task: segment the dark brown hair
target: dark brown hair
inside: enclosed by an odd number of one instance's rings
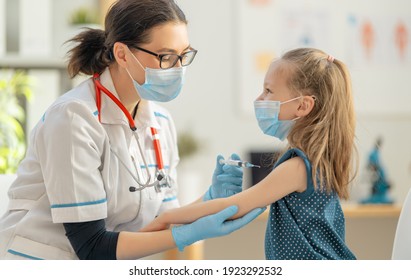
[[[115,42],[121,42],[129,46],[136,46],[140,44],[149,42],[150,38],[150,30],[154,27],[169,22],[178,22],[187,23],[185,16],[174,0],[117,0],[110,8],[105,18],[105,30],[87,28],[87,29],[68,41],[77,44],[68,53],[68,72],[71,78],[75,77],[80,73],[88,75],[92,75],[95,73],[100,73],[113,62],[112,50]]]

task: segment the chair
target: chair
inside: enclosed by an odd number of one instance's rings
[[[393,248],[392,257],[393,260],[411,260],[411,189],[410,189],[404,202],[400,215],[398,222],[394,240],[394,244]]]

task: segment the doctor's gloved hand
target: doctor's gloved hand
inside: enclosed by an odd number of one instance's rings
[[[172,227],[172,236],[179,250],[183,251],[185,247],[190,245],[197,241],[226,235],[246,225],[253,220],[263,212],[264,212],[265,208],[256,208],[240,218],[233,220],[225,221],[237,213],[238,207],[234,205],[228,207],[221,211],[215,214],[203,217],[190,224]]]
[[[224,156],[218,155],[216,161],[216,166],[212,178],[212,184],[207,191],[203,197],[204,202],[205,201],[218,198],[222,198],[231,196],[242,191],[243,175],[243,170],[241,167],[229,165],[221,164],[220,159],[224,160]],[[236,160],[240,160],[240,157],[235,153],[231,155],[232,159]]]

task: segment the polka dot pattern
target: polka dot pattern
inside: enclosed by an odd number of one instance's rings
[[[270,213],[266,231],[265,246],[266,259],[287,260],[309,260],[332,259],[357,259],[345,243],[345,221],[338,196],[334,193],[327,194],[324,190],[314,190],[313,181],[311,177],[311,165],[306,156],[301,150],[295,149],[290,149],[278,162],[276,166],[293,157],[298,156],[302,158],[306,165],[308,177],[307,180],[307,190],[302,193],[293,193],[274,203],[270,207]]]

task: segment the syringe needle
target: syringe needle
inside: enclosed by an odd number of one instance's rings
[[[257,167],[255,168],[260,168],[260,166],[252,164],[246,161],[235,160],[231,159],[223,160],[225,159],[220,159],[220,164],[224,164],[229,165],[243,167],[248,168]]]

